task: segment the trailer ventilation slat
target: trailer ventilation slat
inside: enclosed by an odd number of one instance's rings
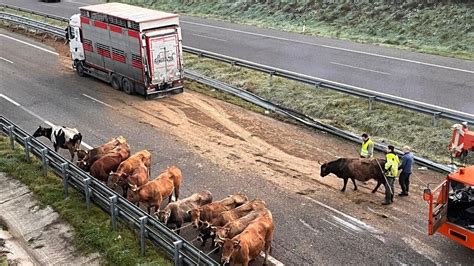
[[[136,68],[142,69],[142,61],[141,56],[134,54],[132,54],[132,66]]]
[[[123,19],[112,16],[109,16],[109,23],[115,25],[123,27],[127,27],[127,21]]]
[[[85,51],[93,52],[93,50],[92,41],[87,39],[84,39],[83,42],[83,46]]]
[[[112,59],[119,62],[123,63],[127,63],[126,62],[125,52],[123,51],[112,47]]]
[[[111,57],[110,48],[109,46],[98,43],[96,43],[97,51],[98,54],[103,56],[106,57],[110,58]]]

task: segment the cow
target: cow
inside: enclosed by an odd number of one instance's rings
[[[122,151],[127,151],[129,155],[124,154],[126,158],[130,157],[130,149],[125,138],[121,136],[112,139],[108,142],[100,146],[94,148],[88,151],[80,149],[76,150],[77,155],[78,157],[77,166],[85,171],[90,171],[90,167],[91,167],[93,163],[101,157],[112,152],[116,152],[119,148]]]
[[[194,193],[189,197],[173,202],[169,203],[164,209],[157,212],[155,214],[161,222],[171,228],[171,224],[172,225],[176,226],[178,235],[180,233],[180,229],[185,222],[191,222],[191,216],[188,211],[195,208],[199,208],[199,207],[212,202],[213,198],[211,192],[207,191],[202,191],[204,192]]]
[[[221,258],[221,263],[231,263],[231,265],[241,264],[247,266],[251,260],[255,260],[263,250],[265,254],[264,263],[262,264],[266,265],[268,255],[271,251],[271,244],[273,237],[274,225],[272,217],[264,214],[255,220],[241,233],[231,239],[225,239],[223,243],[223,252]]]
[[[69,128],[62,126],[53,126],[50,128],[39,126],[37,130],[34,132],[33,137],[38,137],[43,136],[49,139],[53,144],[54,150],[57,152],[59,148],[68,149],[70,153],[71,157],[71,161],[73,161],[75,156],[75,152],[80,146],[82,140],[82,136],[76,128]]]
[[[385,164],[385,159],[375,159],[353,158],[339,158],[339,159],[329,162],[321,164],[321,169],[320,173],[321,177],[326,176],[331,173],[344,180],[344,184],[342,190],[340,191],[344,192],[349,178],[352,180],[354,187],[354,191],[358,190],[355,180],[363,181],[367,181],[374,178],[377,182],[376,186],[372,191],[374,194],[383,183],[386,187],[386,180],[384,174],[383,168],[382,168]]]
[[[138,203],[143,202],[147,207],[148,213],[151,214],[151,209],[155,207],[155,213],[159,208],[164,198],[168,197],[171,203],[173,191],[176,199],[179,197],[179,191],[182,180],[182,175],[180,170],[174,166],[170,167],[153,180],[146,183],[146,184],[139,187],[137,185],[129,184],[132,190],[128,194],[128,200],[133,203]]]
[[[131,185],[135,185],[138,187],[145,185],[148,182],[149,178],[148,169],[145,165],[145,164],[142,163],[136,167],[133,171],[131,175],[127,178],[127,182],[125,188],[123,192],[125,196],[124,197],[127,195],[128,191],[128,187]]]
[[[248,226],[251,223],[258,218],[264,215],[269,215],[271,218],[271,213],[267,208],[255,211],[253,211],[244,216],[230,222],[226,224],[222,227],[211,226],[211,230],[215,237],[215,244],[221,246],[226,238],[230,239],[236,236],[245,230]]]
[[[103,156],[94,162],[90,168],[90,174],[94,177],[103,182],[104,182],[106,185],[111,172],[116,170],[122,161],[122,155],[119,153],[110,153]]]
[[[127,195],[128,184],[127,181],[128,177],[133,173],[134,169],[138,167],[139,165],[143,164],[147,167],[148,171],[148,178],[150,174],[151,157],[151,153],[147,150],[143,150],[136,153],[125,160],[120,164],[116,171],[111,174],[111,178],[114,188],[121,186],[122,188],[122,194],[125,198]]]
[[[204,224],[204,222],[208,222],[215,218],[221,213],[237,207],[247,202],[248,198],[243,194],[239,193],[237,194],[228,196],[228,197],[221,200],[210,203],[199,208],[195,208],[188,211],[188,215],[190,215],[194,228],[201,228]],[[201,233],[200,237],[202,241],[202,246],[205,246],[206,242],[210,235],[202,235]]]
[[[263,200],[259,199],[255,199],[245,203],[238,207],[222,212],[214,218],[209,221],[204,221],[202,226],[200,229],[199,239],[202,241],[205,239],[211,238],[212,247],[214,246],[215,240],[215,236],[211,230],[211,226],[223,226],[228,223],[241,217],[246,215],[252,211],[256,210],[260,210],[266,208],[266,204]]]

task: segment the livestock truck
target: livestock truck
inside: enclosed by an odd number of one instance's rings
[[[66,35],[68,40],[73,66],[79,76],[89,75],[109,83],[116,90],[122,90],[128,94],[139,94],[144,96],[148,99],[183,92],[183,73],[182,38],[178,15],[119,3],[105,3],[80,7],[80,14],[75,14],[70,18]]]

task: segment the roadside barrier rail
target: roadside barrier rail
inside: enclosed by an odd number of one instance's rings
[[[277,105],[245,90],[233,87],[225,83],[218,81],[212,79],[192,71],[185,70],[185,77],[207,85],[220,90],[228,92],[238,97],[262,107],[263,108],[294,119],[308,126],[318,129],[354,142],[361,143],[360,137],[352,133],[344,131],[317,121],[310,117],[287,108]],[[58,38],[64,38],[64,29],[60,34],[58,29],[54,31],[38,22],[15,15],[4,16],[5,12],[0,12],[0,18],[13,23],[29,26],[40,31],[48,33]],[[246,63],[245,67],[251,68],[262,71],[269,72],[269,68],[253,63],[240,60],[236,61],[232,58],[203,51],[187,47],[185,49],[209,58],[216,59],[238,65]],[[437,118],[442,117],[458,121],[467,121],[474,124],[474,115],[469,115],[459,116],[452,113],[434,112],[428,111],[420,107],[419,111],[421,112],[433,114],[433,123],[436,124]],[[415,156],[415,161],[420,164],[441,172],[446,173],[453,171],[451,167],[431,161],[421,157]],[[386,145],[382,143],[375,143],[376,150],[384,151]],[[368,96],[360,92],[347,90],[347,93],[362,97]],[[309,83],[309,78],[305,80],[305,76],[300,74],[293,73],[294,77],[298,76],[302,78],[298,81]],[[394,103],[395,104],[409,109],[418,108],[416,107],[407,105],[402,102]],[[29,24],[24,23],[16,17],[28,20]],[[376,98],[369,96],[369,102],[374,101]],[[331,84],[327,84],[324,86],[331,86]],[[273,75],[278,72],[272,72]],[[324,83],[318,83],[319,86]],[[410,101],[405,98],[404,101]]]
[[[416,101],[396,96],[369,90],[322,79],[269,66],[207,51],[187,46],[183,46],[184,51],[198,56],[216,60],[238,66],[269,74],[271,80],[273,76],[277,76],[304,83],[315,87],[315,89],[320,88],[324,88],[359,97],[368,99],[368,109],[371,110],[374,102],[379,102],[394,105],[406,109],[431,115],[432,117],[433,125],[436,125],[438,118],[443,118],[458,121],[466,121],[474,125],[474,114],[471,114]],[[37,30],[52,34],[57,38],[64,38],[65,33],[64,28],[50,25],[46,27],[45,23],[26,18],[22,18],[16,15],[8,15],[10,13],[0,12],[0,19],[14,23],[28,26]],[[9,9],[57,20],[63,22],[67,22],[68,18],[65,18],[5,4],[0,4],[1,9]]]
[[[112,229],[116,231],[117,225],[117,221],[120,220],[132,226],[138,231],[139,237],[139,244],[141,248],[141,254],[144,255],[146,251],[146,247],[145,242],[147,239],[164,251],[173,260],[175,265],[220,265],[218,263],[189,242],[168,228],[154,217],[130,202],[119,194],[78,167],[32,136],[14,123],[3,116],[0,116],[0,130],[9,137],[11,148],[14,149],[17,143],[24,147],[25,155],[27,161],[31,161],[32,154],[41,160],[43,175],[47,175],[49,168],[63,179],[64,192],[64,196],[67,197],[69,193],[69,189],[73,188],[85,197],[86,208],[90,209],[92,203],[110,215],[112,222]]]

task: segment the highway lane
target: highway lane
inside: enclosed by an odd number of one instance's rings
[[[182,16],[183,36],[184,44],[193,47],[308,75],[406,98],[455,110],[474,114],[474,63],[469,61],[423,54],[402,50],[338,40],[295,34],[224,22],[186,16]],[[0,0],[0,2],[67,17],[76,12],[79,6],[97,2],[97,0],[65,1],[55,4],[47,4],[36,1],[22,0]]]
[[[3,31],[1,33],[23,41],[19,43],[13,39],[0,36],[0,57],[5,58],[12,62],[0,61],[1,76],[0,91],[0,114],[4,115],[32,133],[41,122],[37,116],[56,124],[78,127],[84,136],[84,141],[94,146],[104,142],[116,135],[123,135],[128,138],[133,150],[151,149],[153,154],[153,177],[167,166],[175,164],[182,168],[184,175],[183,197],[196,191],[207,189],[213,192],[216,198],[221,198],[235,192],[242,191],[252,198],[261,197],[267,202],[273,212],[276,225],[273,256],[284,263],[294,265],[313,264],[380,264],[389,262],[412,264],[432,264],[441,260],[422,255],[416,250],[416,246],[410,246],[399,236],[400,232],[383,232],[372,226],[329,207],[334,202],[323,202],[291,193],[251,173],[238,173],[224,170],[195,154],[179,141],[163,130],[153,128],[134,119],[122,115],[115,109],[132,97],[115,91],[108,86],[91,78],[81,78],[71,71],[64,71],[59,58],[55,54],[24,44],[29,42],[48,51],[50,48],[21,36]],[[468,259],[464,250],[456,246],[437,245],[433,248],[446,255],[447,260],[466,264]],[[84,96],[88,95],[110,105],[110,107]],[[19,106],[10,101],[15,101]]]

